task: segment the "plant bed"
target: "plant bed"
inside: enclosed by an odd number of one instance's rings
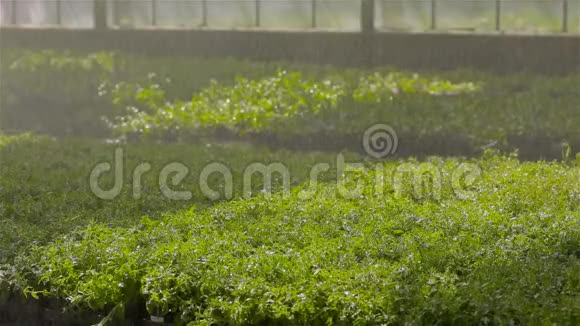
[[[392,126],[409,145],[400,149],[414,155],[436,153],[469,155],[488,143],[508,141],[507,147],[519,148],[534,157],[533,144],[544,139],[573,142],[577,135],[580,118],[577,104],[580,100],[577,75],[555,77],[529,74],[494,75],[470,71],[412,73],[387,68],[339,70],[335,68],[304,65],[253,63],[242,61],[175,57],[169,58],[153,58],[117,52],[81,53],[50,51],[22,51],[9,48],[2,63],[2,129],[25,129],[62,135],[89,135],[110,136],[107,127],[113,127],[116,136],[157,135],[155,139],[169,141],[214,135],[226,131],[239,136],[255,134],[277,139],[272,145],[285,144],[289,147],[303,149],[324,149],[324,144],[309,147],[309,139],[327,135],[324,141],[360,136],[371,124],[382,123]],[[416,148],[413,143],[425,143],[424,148]],[[553,150],[549,149],[544,155],[552,157]],[[536,135],[534,140],[519,135]],[[108,124],[101,122],[103,117],[107,118]],[[349,143],[340,141],[336,147]],[[552,145],[538,146],[542,150]]]
[[[484,158],[473,160],[431,158],[425,163],[414,160],[385,162],[383,167],[370,166],[353,172],[345,185],[326,183],[309,190],[308,184],[293,188],[288,194],[261,195],[250,199],[227,202],[202,210],[189,210],[168,214],[161,220],[144,219],[132,227],[112,227],[98,223],[64,235],[47,245],[33,247],[21,257],[19,269],[35,264],[34,278],[45,280],[36,287],[61,298],[86,293],[91,295],[78,297],[79,302],[101,302],[109,307],[140,296],[149,312],[161,315],[175,314],[175,322],[237,325],[258,324],[483,324],[492,320],[498,324],[532,324],[537,321],[550,324],[576,324],[580,315],[577,299],[580,288],[580,169],[575,162],[525,162],[487,152]],[[458,193],[456,183],[446,180],[439,191],[430,186],[430,173],[421,182],[427,192],[417,193],[410,180],[403,193],[392,181],[393,176],[426,163],[440,170],[443,179],[452,177],[460,166],[479,167],[480,176],[460,181],[464,188]],[[361,184],[361,193],[341,196],[342,188],[356,189]],[[121,284],[139,284],[138,288],[112,285]],[[386,181],[377,188],[377,176]],[[315,190],[310,195],[302,191]]]
[[[139,138],[166,142],[205,139],[242,139],[276,148],[288,148],[294,150],[349,150],[360,151],[362,134],[376,124],[387,124],[398,134],[400,142],[400,156],[453,155],[479,155],[484,147],[506,150],[520,150],[525,158],[554,158],[560,142],[577,143],[580,138],[577,127],[580,123],[580,112],[577,107],[580,95],[576,89],[579,81],[574,76],[555,80],[553,85],[546,82],[551,79],[532,78],[527,84],[518,77],[510,78],[483,79],[477,82],[453,82],[433,77],[393,72],[389,73],[358,74],[359,79],[339,73],[316,79],[295,72],[279,71],[271,76],[258,80],[240,78],[232,85],[215,82],[194,94],[191,100],[174,100],[166,95],[171,86],[151,81],[146,84],[124,84],[113,92],[114,101],[126,112],[108,122],[116,136],[132,141]]]

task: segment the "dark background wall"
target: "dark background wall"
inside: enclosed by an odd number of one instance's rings
[[[368,33],[311,31],[297,32],[252,30],[162,30],[156,29],[144,30],[82,30],[15,28],[1,28],[0,33],[0,48],[65,48],[83,50],[117,49],[155,55],[179,55],[229,57],[258,60],[268,60],[324,64],[353,67],[387,65],[416,69],[448,69],[467,67],[502,72],[530,71],[544,73],[580,73],[580,35],[508,35],[496,34],[392,33],[372,32]]]

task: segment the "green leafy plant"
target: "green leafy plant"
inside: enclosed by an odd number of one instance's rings
[[[255,138],[284,142],[323,138],[351,138],[361,134],[368,126],[386,121],[411,142],[437,138],[468,143],[472,154],[482,147],[495,146],[504,150],[524,148],[530,151],[539,138],[557,144],[564,138],[576,144],[580,139],[576,126],[580,118],[577,107],[578,92],[571,86],[578,82],[577,78],[566,77],[548,84],[542,79],[534,80],[527,89],[521,86],[523,76],[494,80],[486,76],[480,81],[456,81],[458,77],[447,79],[396,72],[365,74],[361,70],[358,80],[348,73],[315,78],[281,71],[272,76],[258,80],[238,78],[233,86],[214,81],[210,86],[201,90],[189,101],[164,98],[165,88],[159,83],[124,87],[115,103],[127,103],[125,113],[108,124],[118,136],[142,136],[158,140],[172,134],[172,139],[194,139],[200,137],[214,137],[224,132],[230,136],[243,138],[248,134]]]
[[[111,227],[110,222],[92,224],[72,232],[68,231],[43,245],[33,245],[19,255],[14,264],[21,283],[56,297],[67,298],[71,304],[106,312],[120,304],[143,301],[150,314],[172,318],[176,324],[228,324],[235,325],[269,323],[302,324],[457,323],[532,323],[538,320],[550,323],[573,324],[578,317],[577,295],[580,290],[580,215],[579,169],[557,162],[521,162],[515,157],[505,157],[489,149],[484,158],[471,160],[432,158],[426,161],[440,169],[443,181],[439,198],[397,191],[394,180],[405,164],[420,164],[417,160],[382,162],[379,168],[369,161],[364,168],[350,174],[347,182],[341,185],[329,181],[310,189],[308,183],[295,186],[289,194],[261,195],[205,207],[171,212],[160,218],[135,220],[125,226]],[[463,187],[470,195],[458,197],[452,178],[462,164],[476,164],[483,172]],[[341,187],[355,188],[362,184],[361,193],[354,197],[340,197]],[[376,178],[383,178],[382,186],[377,188]],[[302,192],[307,189],[314,192],[308,197]]]

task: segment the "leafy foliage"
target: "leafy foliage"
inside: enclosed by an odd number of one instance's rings
[[[128,91],[126,86],[114,94],[115,103],[127,103],[125,114],[110,122],[117,135],[128,136],[140,135],[156,139],[172,135],[171,139],[187,139],[222,133],[241,136],[248,134],[285,139],[316,138],[326,134],[336,137],[350,137],[361,134],[368,127],[379,122],[388,123],[404,136],[412,140],[423,137],[442,138],[450,137],[467,139],[474,148],[495,143],[498,148],[518,147],[518,139],[524,139],[529,143],[539,139],[556,144],[561,141],[579,142],[580,136],[576,127],[580,121],[580,111],[577,106],[580,95],[577,88],[578,78],[574,77],[546,80],[540,79],[524,84],[525,75],[502,79],[498,85],[494,85],[495,80],[485,78],[477,82],[454,82],[437,78],[393,72],[366,75],[360,72],[358,80],[350,74],[330,74],[323,78],[282,71],[272,76],[257,81],[239,78],[233,86],[214,82],[194,95],[191,101],[171,100],[164,96],[165,88],[160,82],[133,86],[134,92]]]
[[[151,315],[168,317],[178,324],[233,325],[264,324],[294,325],[449,324],[578,324],[580,317],[580,158],[573,150],[580,123],[578,76],[553,77],[525,75],[494,76],[468,71],[418,75],[382,68],[375,71],[189,58],[164,59],[105,52],[89,54],[8,51],[2,63],[2,128],[28,129],[59,134],[105,134],[100,118],[104,116],[119,136],[168,140],[195,139],[195,144],[148,142],[125,143],[114,140],[55,139],[30,135],[0,136],[0,304],[17,292],[56,299],[71,307],[96,311],[110,319],[123,313],[125,305],[142,303]],[[274,151],[241,143],[206,143],[206,136],[249,134],[281,138],[316,137],[322,133],[336,137],[357,135],[376,122],[389,123],[403,136],[432,137],[448,133],[470,139],[474,145],[508,146],[515,136],[559,141],[563,162],[523,162],[488,151],[479,159],[437,158],[377,162],[346,153],[347,161],[364,161],[362,168],[337,176],[336,155],[328,153]],[[291,191],[260,195],[264,181],[253,184],[253,197],[241,200],[243,170],[253,162],[284,164],[291,171]],[[114,200],[99,200],[89,189],[89,173],[98,162],[112,162],[116,147],[124,149],[122,191]],[[201,191],[197,177],[208,163],[222,162],[234,173],[234,201],[211,201]],[[192,191],[191,201],[171,201],[162,195],[158,178],[163,167],[169,162],[181,162],[190,173],[175,189]],[[463,165],[478,166],[483,173],[463,183],[450,182]],[[153,168],[143,176],[140,197],[133,196],[134,169],[146,161]],[[323,162],[331,164],[318,185],[306,184],[312,165]],[[439,189],[429,169],[416,179],[416,167],[434,166],[444,182]],[[209,178],[209,187],[224,192],[223,177]],[[359,185],[362,192],[345,197],[344,188],[355,189]],[[104,187],[114,184],[112,173],[101,180]],[[283,180],[275,179],[274,190],[279,191]],[[458,193],[458,185],[468,191]]]
[[[10,136],[0,135],[0,217],[0,263],[11,259],[33,242],[45,243],[57,235],[65,233],[93,222],[97,222],[112,226],[131,226],[143,215],[155,219],[169,212],[196,206],[200,208],[213,205],[214,201],[204,196],[199,185],[199,175],[207,164],[219,162],[227,166],[233,174],[234,188],[233,194],[237,197],[242,196],[242,177],[244,169],[253,162],[273,163],[284,162],[291,173],[295,184],[302,182],[308,178],[309,166],[321,161],[334,165],[334,157],[329,154],[313,153],[298,154],[286,151],[272,151],[239,143],[225,144],[199,144],[195,145],[181,144],[146,144],[127,146],[116,144],[104,144],[94,140],[56,140],[51,138],[28,135]],[[116,147],[124,147],[123,187],[119,196],[113,200],[102,200],[92,193],[89,184],[90,171],[100,162],[113,162]],[[192,191],[192,199],[184,201],[168,200],[161,192],[159,186],[159,175],[164,166],[171,162],[180,162],[188,168],[189,174],[175,190]],[[133,190],[133,172],[138,165],[145,162],[151,164],[151,170],[142,176],[140,198],[135,198]],[[223,177],[216,175],[209,178],[209,187],[220,191],[222,200],[225,198]],[[106,173],[99,182],[104,189],[113,184],[113,173]],[[263,189],[263,181],[255,180],[254,189]],[[274,178],[275,185],[281,181]]]
[[[351,324],[454,323],[467,324],[542,323],[575,324],[580,316],[578,301],[580,290],[580,168],[560,163],[526,163],[490,152],[480,159],[470,161],[434,158],[427,160],[441,171],[443,183],[439,196],[418,196],[410,190],[397,193],[394,180],[404,164],[419,165],[416,161],[366,162],[364,168],[346,172],[345,184],[323,183],[310,188],[308,184],[296,185],[289,194],[283,193],[172,211],[160,218],[143,218],[123,225],[106,219],[63,233],[53,241],[28,248],[13,260],[18,287],[64,299],[69,305],[106,312],[119,305],[144,300],[150,315],[171,317],[177,324]],[[482,176],[463,186],[469,193],[459,199],[455,185],[449,181],[459,166],[467,163],[479,166]],[[362,192],[355,196],[343,197],[341,187],[354,189],[362,184]],[[426,174],[420,185],[427,187],[432,183]],[[136,205],[128,199],[122,199],[123,205]],[[127,208],[117,216],[136,212]],[[89,157],[106,155],[95,151]],[[293,160],[278,153],[278,159]],[[11,139],[3,143],[23,142]]]
[[[153,133],[158,129],[166,131],[171,129],[186,130],[224,128],[234,130],[240,134],[265,130],[274,130],[291,118],[323,110],[331,110],[336,107],[344,92],[343,85],[329,81],[318,82],[310,80],[302,80],[300,73],[289,73],[280,70],[275,76],[257,81],[239,78],[233,86],[224,86],[215,82],[194,96],[191,102],[176,101],[172,103],[165,102],[164,93],[159,84],[150,84],[146,87],[137,87],[138,91],[132,94],[127,92],[125,87],[115,88],[114,101],[118,103],[131,102],[141,106],[130,106],[129,115],[121,117],[112,126],[118,133]],[[125,99],[126,95],[133,96],[133,101]]]
[[[165,58],[158,58],[114,52],[102,52],[87,53],[67,51],[7,49],[3,48],[0,63],[0,98],[2,110],[0,112],[0,129],[12,131],[32,131],[60,136],[67,135],[100,136],[107,135],[108,131],[101,118],[106,117],[111,118],[120,112],[105,93],[117,84],[128,83],[134,84],[146,82],[149,73],[156,73],[164,80],[171,78],[172,84],[167,96],[179,98],[189,98],[192,92],[208,85],[210,79],[233,80],[236,75],[259,76],[273,72],[277,69],[272,65],[245,62],[229,59],[204,59],[183,57]]]
[[[556,146],[565,140],[576,145],[580,140],[577,126],[580,122],[578,75],[554,77],[520,74],[499,76],[470,71],[407,73],[388,68],[376,68],[372,71],[280,63],[257,63],[228,59],[206,59],[181,57],[161,58],[106,52],[88,54],[67,52],[4,50],[2,63],[2,129],[33,130],[55,134],[108,135],[101,117],[107,119],[118,135],[174,140],[220,135],[242,136],[250,134],[267,139],[316,139],[322,136],[336,138],[358,136],[373,123],[387,123],[410,141],[425,139],[466,139],[476,153],[481,146],[495,145],[500,148],[517,148],[523,143],[532,148],[539,140]]]

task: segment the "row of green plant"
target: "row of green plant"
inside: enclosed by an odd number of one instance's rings
[[[524,163],[489,152],[478,160],[430,158],[426,166],[415,160],[376,162],[348,153],[347,161],[365,163],[361,170],[347,172],[346,188],[355,189],[359,180],[364,185],[360,194],[344,197],[342,184],[336,184],[336,153],[274,151],[238,142],[185,144],[131,143],[85,139],[56,139],[28,135],[0,136],[0,303],[20,293],[56,300],[63,307],[107,313],[120,312],[125,305],[143,305],[148,314],[164,317],[179,324],[462,324],[577,324],[580,320],[580,157],[574,157],[571,147],[564,147],[563,162]],[[358,136],[369,126],[382,121],[394,127],[404,141],[408,137],[454,134],[470,138],[474,144],[506,143],[509,135],[536,136],[564,140],[576,139],[580,120],[578,76],[556,77],[522,75],[494,76],[468,71],[420,75],[381,68],[375,71],[185,58],[155,58],[107,52],[89,54],[3,50],[0,75],[1,127],[67,134],[109,135],[103,120],[120,136],[187,139],[224,133],[235,136],[254,135],[289,138],[324,134]],[[243,171],[253,162],[285,164],[290,170],[292,190],[268,196],[259,194],[265,180],[253,179],[254,197],[241,201]],[[123,174],[121,195],[111,200],[99,199],[91,190],[89,179],[92,169],[103,161],[114,165],[115,149],[123,148]],[[228,166],[234,177],[234,201],[211,201],[200,189],[198,177],[205,166],[216,161]],[[174,189],[191,191],[191,200],[171,200],[162,194],[159,178],[162,168],[173,161],[185,165],[190,171],[184,180],[171,184]],[[312,194],[307,180],[315,163],[331,164]],[[482,171],[458,183],[450,181],[464,162]],[[147,162],[153,168],[141,177],[140,197],[135,197],[136,167]],[[209,180],[210,187],[224,192],[224,179],[214,174]],[[103,189],[114,185],[112,170],[99,181]],[[428,169],[421,175],[406,170],[434,166],[441,176]],[[395,187],[397,175],[404,180],[402,193]],[[425,191],[420,195],[410,181]],[[277,192],[282,180],[275,178]]]
[[[255,63],[230,59],[210,59],[179,57],[154,57],[114,52],[84,53],[3,49],[1,67],[1,128],[5,130],[31,130],[44,133],[109,136],[111,126],[118,135],[152,135],[171,139],[188,138],[225,132],[232,135],[265,134],[269,137],[290,139],[315,137],[319,134],[338,136],[360,135],[369,126],[376,123],[388,123],[405,138],[440,137],[449,136],[468,139],[475,146],[493,144],[507,145],[510,137],[524,136],[574,142],[579,137],[577,127],[580,121],[578,75],[555,77],[522,74],[499,76],[470,71],[409,73],[388,68],[364,69],[349,69],[280,63]]]
[[[64,235],[45,245],[34,245],[15,259],[12,284],[30,294],[60,298],[65,305],[104,312],[111,311],[130,303],[144,302],[149,314],[170,319],[178,324],[227,325],[273,324],[283,325],[468,324],[550,324],[575,325],[580,319],[580,167],[554,162],[521,163],[515,158],[488,153],[482,159],[470,160],[432,158],[427,162],[441,171],[441,196],[418,195],[406,180],[402,192],[395,190],[394,177],[403,165],[420,166],[418,162],[367,162],[366,167],[346,172],[345,184],[326,183],[310,188],[308,184],[295,186],[290,192],[222,203],[203,209],[192,209],[169,213],[159,220],[144,218],[124,227],[95,223]],[[457,169],[468,163],[482,171],[462,181],[463,193],[460,197],[451,181]],[[419,184],[428,189],[436,184],[431,173],[419,174]],[[356,189],[362,187],[355,196],[343,197],[341,188]]]
[[[106,51],[88,53],[68,51],[44,50],[27,50],[2,48],[0,64],[0,101],[2,109],[0,113],[0,126],[3,130],[32,131],[61,136],[66,135],[105,136],[109,134],[102,117],[112,117],[120,113],[108,96],[104,96],[103,92],[118,83],[125,82],[142,82],[152,73],[156,73],[165,80],[171,79],[172,83],[168,96],[183,98],[189,98],[192,92],[206,86],[211,79],[226,81],[238,75],[259,76],[276,71],[274,65],[227,59],[208,59],[183,57],[161,58]]]
[[[127,115],[119,117],[111,123],[111,128],[121,135],[134,134],[156,134],[178,130],[182,133],[215,130],[221,128],[229,130],[235,134],[259,133],[264,132],[297,135],[304,133],[314,133],[326,130],[332,130],[339,134],[351,131],[364,131],[364,126],[353,126],[352,116],[355,112],[369,123],[372,112],[364,106],[393,102],[398,95],[407,98],[420,98],[424,96],[445,96],[475,92],[480,88],[472,83],[454,84],[448,81],[431,80],[412,75],[393,73],[384,76],[378,73],[362,77],[357,85],[352,85],[338,75],[322,81],[311,79],[304,79],[299,72],[288,72],[281,70],[273,76],[256,81],[239,77],[233,86],[224,85],[214,81],[211,85],[193,96],[191,101],[168,101],[163,84],[151,80],[147,85],[118,84],[112,92],[114,102],[127,108]]]
[[[125,114],[111,121],[110,125],[117,135],[126,136],[143,135],[155,138],[168,137],[185,139],[218,133],[242,136],[247,134],[285,139],[315,139],[322,135],[332,137],[356,137],[374,123],[387,123],[408,140],[422,137],[457,138],[467,139],[475,147],[494,144],[505,147],[511,145],[509,139],[515,137],[543,138],[558,142],[579,140],[580,134],[577,127],[580,123],[580,93],[578,76],[533,80],[525,84],[516,78],[512,79],[513,84],[505,80],[499,85],[489,84],[492,80],[481,79],[474,82],[467,80],[454,82],[440,78],[398,72],[351,75],[336,73],[322,77],[281,70],[272,76],[256,80],[240,78],[232,85],[215,82],[193,95],[191,100],[170,100],[165,91],[171,86],[152,80],[145,84],[120,84],[111,92],[115,102],[125,108]]]
[[[200,186],[200,174],[208,164],[219,162],[227,166],[233,175],[233,197],[241,197],[243,193],[242,184],[243,172],[251,163],[260,162],[266,165],[277,162],[283,162],[290,171],[293,184],[298,184],[308,179],[311,166],[319,162],[326,162],[335,167],[336,159],[332,154],[313,153],[297,153],[286,151],[273,151],[240,143],[210,144],[135,144],[130,146],[104,143],[94,140],[70,139],[63,140],[27,135],[6,136],[0,134],[0,264],[8,262],[33,243],[47,243],[57,235],[66,234],[74,229],[95,222],[111,226],[132,226],[144,215],[154,219],[161,217],[167,212],[196,207],[200,209],[215,204],[215,199],[205,195]],[[119,195],[112,200],[103,200],[93,193],[90,183],[90,173],[98,164],[105,162],[115,166],[115,151],[118,147],[123,149],[122,187]],[[188,174],[174,190],[193,192],[190,200],[169,200],[161,191],[159,184],[160,172],[168,163],[181,163],[189,169]],[[152,169],[141,177],[140,195],[136,198],[133,183],[135,169],[142,163],[149,163]],[[209,188],[222,191],[220,200],[226,199],[224,191],[224,178],[213,174],[208,180]],[[115,170],[103,174],[98,181],[101,188],[108,189],[113,187]],[[253,189],[263,189],[264,181],[256,177],[253,183]],[[274,177],[274,184],[280,184],[282,180]],[[172,186],[170,174],[168,184]],[[348,157],[357,157],[352,153]]]

